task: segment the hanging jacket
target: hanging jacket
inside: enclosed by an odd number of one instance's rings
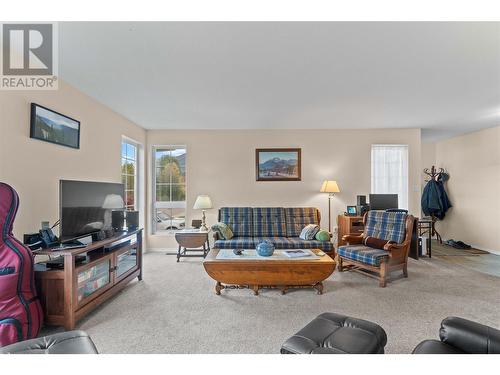
[[[440,177],[437,181],[433,179],[428,182],[424,188],[421,200],[421,204],[422,210],[425,215],[437,217],[438,219],[443,220],[448,209],[452,206],[449,200],[445,190],[444,185]]]

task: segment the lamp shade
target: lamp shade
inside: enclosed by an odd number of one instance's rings
[[[123,209],[124,207],[124,201],[122,197],[120,195],[116,194],[108,194],[105,198],[104,202],[102,206],[103,209]]]
[[[197,198],[193,207],[193,209],[210,209],[214,206],[212,206],[212,202],[209,196],[207,195],[199,195]]]
[[[340,192],[340,190],[336,181],[330,180],[325,180],[322,185],[320,191],[320,192],[325,193],[336,193]]]

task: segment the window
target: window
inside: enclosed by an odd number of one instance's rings
[[[186,146],[159,146],[153,148],[153,166],[154,170],[153,197],[153,232],[180,230],[185,227],[186,203]]]
[[[137,201],[138,197],[137,190],[138,183],[137,179],[138,173],[137,169],[138,165],[138,148],[137,144],[127,140],[122,141],[121,157],[122,179],[125,189],[125,208],[128,210],[137,210],[138,206]]]
[[[408,145],[372,145],[371,156],[371,192],[374,194],[398,194],[399,208],[408,209]]]

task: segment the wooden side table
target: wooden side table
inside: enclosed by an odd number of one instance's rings
[[[359,235],[363,233],[364,229],[363,216],[353,216],[339,215],[337,219],[338,225],[338,242],[337,247],[346,245],[347,243],[341,239],[345,235]]]
[[[182,230],[175,233],[175,238],[178,244],[177,261],[178,263],[181,257],[201,257],[205,258],[207,254],[210,250],[209,239],[208,235],[210,231],[201,231],[197,229],[195,230],[185,229],[187,230]]]

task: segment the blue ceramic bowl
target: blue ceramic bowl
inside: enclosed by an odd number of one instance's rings
[[[274,246],[270,241],[266,240],[261,242],[256,246],[257,255],[262,256],[272,256],[274,252],[275,247]]]

